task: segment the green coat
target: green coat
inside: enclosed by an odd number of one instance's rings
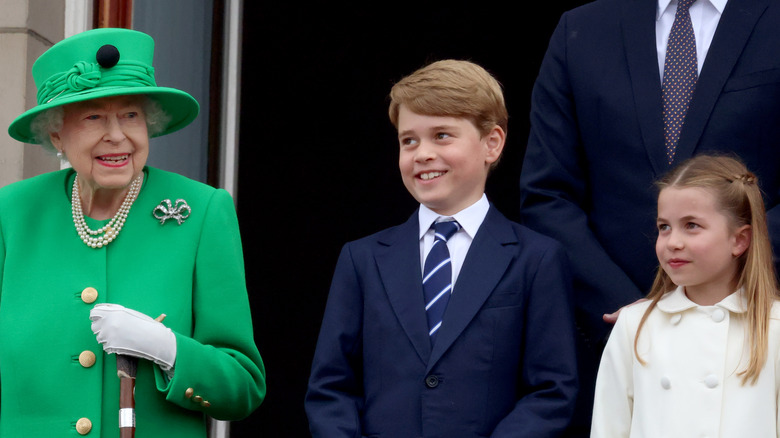
[[[144,184],[117,239],[104,248],[94,250],[80,241],[72,221],[70,195],[75,173],[68,169],[31,178],[0,189],[0,438],[77,437],[76,423],[87,418],[92,426],[86,436],[118,437],[118,383],[115,355],[106,355],[90,328],[89,311],[96,303],[117,303],[155,317],[165,312],[164,324],[176,333],[177,355],[172,380],[151,362],[140,359],[136,383],[136,437],[206,437],[205,415],[224,420],[242,419],[259,406],[265,395],[265,370],[253,336],[238,224],[232,199],[228,193],[159,169],[147,168]],[[191,215],[180,226],[174,218],[161,223],[151,213],[165,198],[174,202],[181,197],[191,208]],[[106,222],[87,220],[93,230]],[[98,292],[94,302],[89,298],[90,286]],[[89,367],[89,352],[95,353],[96,362]]]

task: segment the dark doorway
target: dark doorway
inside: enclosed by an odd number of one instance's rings
[[[248,419],[231,424],[232,437],[304,437],[309,435],[303,404],[309,370],[331,277],[340,248],[346,242],[402,222],[413,212],[417,205],[403,187],[397,168],[397,137],[387,117],[387,94],[393,82],[428,62],[445,58],[470,59],[488,68],[503,85],[510,115],[508,141],[502,161],[488,181],[487,196],[505,215],[516,220],[519,201],[518,178],[527,135],[530,92],[550,36],[562,12],[586,1],[547,2],[534,12],[528,4],[517,4],[515,12],[491,2],[445,3],[419,1],[414,4],[362,2],[348,6],[329,1],[310,6],[296,2],[244,2],[244,9],[238,203],[256,338],[267,367],[268,395],[264,405]]]

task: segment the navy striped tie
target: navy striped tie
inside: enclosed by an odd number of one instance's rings
[[[423,276],[423,288],[426,307],[426,314],[429,327],[429,334],[432,344],[441,325],[443,316],[452,291],[452,271],[449,251],[447,246],[447,242],[461,226],[455,221],[434,223],[435,238],[433,245],[425,260]]]

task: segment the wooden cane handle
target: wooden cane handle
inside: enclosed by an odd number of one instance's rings
[[[135,378],[137,369],[137,358],[130,356],[117,354],[117,373],[119,378],[128,377]],[[155,317],[155,321],[162,322],[165,318],[167,314],[162,314],[156,318]]]
[[[120,429],[120,438],[134,438],[135,434],[135,405],[134,394],[135,380],[138,359],[134,357],[125,355],[117,355],[117,372],[120,379],[119,413]]]
[[[119,405],[120,409],[119,414],[120,438],[134,438],[135,428],[135,403],[134,396],[135,378],[129,377],[122,377],[120,380],[120,396]]]
[[[117,354],[117,373],[119,378],[135,378],[136,376],[138,359],[132,356]]]
[[[120,398],[119,402],[120,412],[120,438],[134,438],[135,434],[135,407],[134,392],[136,372],[137,372],[138,358],[132,356],[117,354],[117,373],[120,380]],[[165,318],[166,314],[162,314],[154,319],[159,322]]]

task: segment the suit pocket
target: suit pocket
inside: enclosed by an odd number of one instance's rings
[[[776,84],[780,82],[780,68],[765,70],[751,73],[732,78],[727,81],[724,87],[724,92],[730,92],[737,91],[768,85]]]
[[[519,292],[510,292],[504,293],[493,294],[488,298],[483,306],[483,309],[490,309],[508,307],[513,307],[520,306],[522,302],[522,298],[523,294]]]

